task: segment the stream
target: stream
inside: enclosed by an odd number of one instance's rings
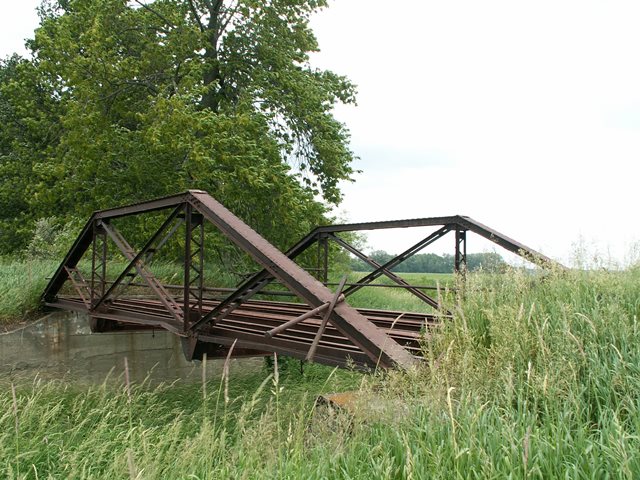
[[[91,333],[88,315],[57,310],[36,321],[14,331],[0,334],[0,376],[6,380],[28,380],[38,377],[44,379],[58,379],[73,382],[101,383],[109,379],[123,379],[126,358],[131,381],[140,382],[146,379],[151,384],[175,381],[202,381],[202,362],[189,362],[184,359],[180,337],[163,330],[135,332],[128,331],[104,333]],[[230,372],[254,372],[263,367],[263,358],[237,358],[230,361]],[[224,363],[224,358],[207,361],[206,372],[207,378],[220,377]]]

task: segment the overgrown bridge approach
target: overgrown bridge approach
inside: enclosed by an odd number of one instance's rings
[[[467,217],[457,216],[322,226],[315,229],[284,253],[276,248],[206,192],[191,190],[181,194],[93,213],[49,283],[42,297],[45,306],[86,313],[90,318],[95,332],[137,329],[165,329],[181,337],[187,359],[226,356],[233,345],[232,355],[262,355],[273,352],[324,364],[365,368],[408,368],[421,360],[421,341],[431,329],[449,315],[428,292],[429,286],[414,286],[392,271],[400,263],[452,231],[455,237],[455,271],[465,271],[467,231],[475,233],[510,251],[542,265],[557,264],[552,259]],[[436,227],[425,238],[384,264],[379,264],[354,246],[340,233],[369,230],[410,227]],[[224,240],[257,264],[256,272],[234,288],[212,287],[205,283],[205,242],[209,237],[216,247]],[[381,285],[372,282],[381,277],[389,279],[395,288],[404,289],[425,303],[425,314],[352,307],[348,298],[362,288]],[[339,247],[371,266],[372,270],[356,282],[348,283],[345,276],[339,283],[328,280],[330,249]],[[163,283],[153,267],[161,249],[179,251],[182,263],[170,283]],[[138,242],[128,241],[123,232],[130,232],[134,222],[146,218],[158,221],[153,230],[140,241],[140,231],[135,236]],[[311,255],[317,264],[306,269],[293,260]],[[292,296],[296,301],[279,301],[283,294]],[[148,231],[148,220],[141,231]]]

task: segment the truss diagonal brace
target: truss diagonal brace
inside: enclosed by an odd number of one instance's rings
[[[248,279],[232,293],[213,309],[208,313],[189,327],[189,330],[194,331],[201,329],[207,323],[213,320],[214,323],[221,320],[231,313],[233,310],[259,292],[273,279],[272,275],[267,269],[263,269]],[[287,251],[285,255],[291,259],[294,259],[312,245],[316,240],[316,234],[313,232]]]
[[[333,310],[341,297],[344,299],[342,295],[342,291],[347,280],[348,276],[344,275],[340,282],[330,303],[323,316],[322,321],[306,357],[306,361],[312,362],[321,338],[324,333],[327,324]]]
[[[91,302],[91,290],[85,279],[77,268],[70,268],[65,266],[64,268],[67,273],[70,280],[74,288],[87,308],[90,308]]]
[[[182,310],[151,272],[146,269],[140,257],[144,254],[144,249],[136,255],[131,247],[115,228],[103,222],[102,226],[107,234],[112,240],[127,259],[130,261],[129,266],[133,266],[137,271],[140,276],[154,292],[158,298],[175,320],[182,324],[183,319]],[[169,219],[153,237],[159,236],[161,231],[169,224]],[[118,278],[124,278],[125,272]],[[150,240],[145,247],[149,246],[152,240]],[[178,209],[173,213],[177,215]],[[103,300],[107,295],[106,293]]]
[[[228,238],[242,249],[299,297],[312,307],[316,307],[332,299],[334,295],[330,290],[248,226],[217,201],[205,192],[191,191],[187,200]],[[332,324],[364,352],[369,359],[384,368],[398,367],[407,368],[418,362],[413,355],[352,307],[344,301],[335,306],[330,316]]]
[[[263,270],[247,280],[212,310],[190,326],[189,329],[193,331],[198,330],[211,320],[218,321],[224,318],[245,301],[258,292],[273,278],[267,270]]]
[[[279,334],[303,321],[316,315],[326,310],[330,306],[330,302],[326,302],[319,306],[285,323],[266,332],[265,333],[265,337],[272,338]],[[341,299],[344,299],[343,295]]]
[[[116,279],[110,287],[98,300],[91,310],[97,311],[104,303],[115,291],[125,278],[147,254],[152,246],[165,231],[184,207],[182,205],[177,207],[173,211],[161,226],[147,242],[139,252],[132,258],[130,257],[132,249],[128,244],[118,245],[123,239],[121,235],[115,235],[111,229],[116,229],[113,227],[107,227],[107,222],[98,220],[105,231],[118,246],[118,247],[130,262]],[[167,237],[175,232],[173,228],[170,233],[163,239],[157,248],[165,244],[168,239]]]
[[[366,284],[378,278],[387,271],[391,269],[437,240],[442,237],[453,228],[449,225],[445,225],[408,249],[404,252],[390,260],[356,282],[356,284],[348,288],[344,291],[345,296],[348,296],[363,287],[361,284]],[[437,308],[438,304],[434,301],[436,305],[431,305]]]
[[[440,306],[437,301],[417,288],[413,287],[403,279],[389,270],[385,268],[381,270],[383,274],[389,278],[398,285],[405,287],[407,291],[411,293],[429,305],[435,308],[439,308]],[[371,266],[375,269],[381,268],[382,266],[366,255],[340,238],[333,234],[329,234],[329,237],[341,246]],[[374,281],[373,277],[370,281]]]

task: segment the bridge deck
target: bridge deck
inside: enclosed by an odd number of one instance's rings
[[[230,345],[237,339],[237,346],[243,348],[264,348],[265,333],[311,310],[308,304],[258,300],[249,300],[218,323],[206,325],[201,332],[200,339],[222,345]],[[370,309],[356,309],[368,320],[416,357],[421,357],[421,343],[432,328],[440,324],[437,316],[430,314]],[[160,328],[168,329],[183,337],[182,325],[177,324],[159,301],[146,298],[123,298],[115,301],[106,312],[99,314],[100,318],[117,322],[111,326],[112,330]],[[308,318],[271,339],[277,343],[273,350],[304,358],[318,330],[321,320],[320,314]],[[370,363],[360,348],[329,323],[321,337],[318,348],[318,357],[323,359],[350,358],[357,362]],[[55,302],[48,302],[46,306],[81,312],[88,312],[81,298],[76,296],[59,296]],[[205,300],[202,305],[205,314],[214,309],[221,302],[213,300]],[[329,363],[345,366],[343,362],[330,361]]]

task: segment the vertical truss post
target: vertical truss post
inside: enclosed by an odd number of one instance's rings
[[[91,287],[91,305],[94,305],[96,301],[104,295],[106,288],[106,279],[107,245],[106,233],[103,228],[98,225],[95,221],[93,225],[92,258]]]
[[[316,270],[314,274],[316,278],[320,281],[322,281],[322,277],[321,273],[322,269],[322,244],[320,240],[321,238],[321,234],[319,234],[314,238],[316,238],[317,246],[317,255]]]
[[[185,241],[184,262],[183,299],[184,321],[183,326],[183,330],[187,332],[190,321],[190,286],[191,264],[191,230],[192,226],[191,224],[192,206],[187,204],[184,211],[185,219]]]
[[[460,274],[464,277],[466,273],[467,267],[467,259],[466,236],[466,229],[456,228],[455,233],[455,249],[454,268],[454,272]]]
[[[184,312],[184,332],[188,331],[192,321],[196,321],[202,318],[203,312],[204,262],[204,227],[203,216],[199,213],[193,211],[192,205],[188,204],[185,207],[185,245],[183,306]]]
[[[328,237],[325,235],[319,235],[319,242],[322,242],[323,253],[322,280],[325,285],[328,283],[328,272],[329,252]]]

